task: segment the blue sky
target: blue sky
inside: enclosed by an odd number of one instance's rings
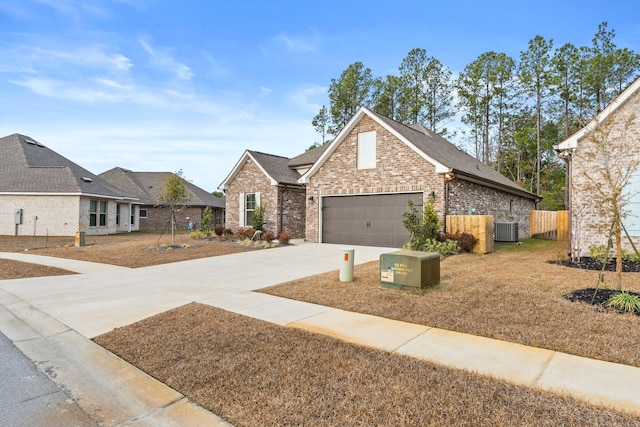
[[[602,20],[616,31],[615,44],[640,52],[640,7],[636,1],[502,1],[482,2],[461,0],[452,2],[413,1],[325,2],[286,1],[152,0],[0,0],[0,137],[16,133],[27,134],[96,174],[117,166],[139,171],[183,171],[187,178],[208,191],[215,191],[246,148],[291,157],[320,140],[309,122],[323,104],[328,104],[327,87],[350,64],[359,60],[377,76],[396,74],[401,61],[412,48],[424,48],[456,74],[485,51],[505,52],[516,59],[535,35],[554,39],[555,47],[570,42],[578,46],[589,45]]]

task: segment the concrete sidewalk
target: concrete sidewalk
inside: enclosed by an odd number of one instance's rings
[[[339,245],[302,244],[273,250],[250,252],[137,269],[112,268],[79,275],[0,281],[0,289],[4,291],[0,303],[4,308],[31,307],[34,313],[22,315],[22,322],[31,319],[37,323],[40,315],[69,327],[63,332],[55,332],[56,337],[74,336],[66,344],[94,357],[80,342],[88,343],[87,339],[169,309],[196,301],[266,321],[326,334],[352,342],[488,375],[515,383],[551,391],[570,394],[580,399],[640,414],[640,368],[588,359],[536,348],[355,313],[253,292],[257,289],[314,274],[338,269],[342,251]],[[0,327],[32,361],[47,360],[45,343],[21,344],[24,340],[5,332],[5,318]],[[390,250],[382,248],[356,247],[356,263],[378,260],[379,255]],[[78,393],[78,402],[81,407],[101,405],[99,397]],[[150,414],[148,407],[141,405],[139,413]],[[175,396],[158,402],[171,405]],[[81,354],[71,365],[84,363]],[[73,370],[72,366],[56,367],[49,369]],[[123,381],[118,387],[127,388],[128,381]],[[115,369],[106,375],[119,375]],[[190,425],[188,419],[180,419],[186,425]],[[97,368],[98,378],[103,373]],[[31,255],[19,254],[28,259]]]

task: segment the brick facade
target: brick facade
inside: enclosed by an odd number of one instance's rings
[[[529,225],[530,211],[535,209],[535,203],[529,199],[460,179],[455,179],[448,183],[448,215],[492,215],[495,222],[517,222],[520,238],[529,236]]]
[[[54,236],[74,236],[77,231],[83,231],[89,235],[95,235],[110,234],[127,231],[129,218],[122,218],[121,224],[116,226],[116,209],[118,202],[114,200],[82,197],[78,196],[28,195],[7,195],[1,196],[0,209],[0,235],[19,235]],[[90,200],[102,200],[107,202],[106,226],[90,226]],[[18,225],[17,230],[14,222],[14,209],[22,209],[22,224]],[[128,217],[128,203],[120,203],[122,212],[126,212]],[[137,215],[131,230],[137,231]]]
[[[533,200],[455,178],[447,184],[443,175],[437,173],[434,166],[366,114],[362,119],[350,132],[317,172],[311,177],[307,186],[307,197],[312,196],[317,201],[321,196],[421,192],[425,198],[433,193],[439,217],[444,220],[444,214],[461,215],[472,213],[478,215],[493,215],[496,221],[518,222],[520,236],[529,236],[529,211],[536,207]],[[357,163],[358,132],[376,131],[376,169],[358,170]],[[310,241],[318,242],[320,233],[320,204],[307,204],[306,238]]]
[[[156,207],[152,206],[141,206],[140,209],[146,210],[147,217],[140,217],[140,229],[145,230],[161,230],[165,229],[170,230],[170,226],[171,212],[169,208],[160,206]],[[179,230],[187,230],[190,221],[193,225],[193,229],[199,229],[203,213],[203,208],[199,207],[186,207],[177,212],[176,217],[176,228]]]
[[[591,196],[592,192],[589,188],[589,175],[593,178],[597,178],[598,174],[592,171],[602,168],[602,161],[595,161],[589,157],[587,152],[591,150],[593,143],[591,136],[587,134],[583,139],[579,140],[577,149],[571,154],[571,177],[571,252],[577,256],[589,256],[589,246],[607,244],[609,231],[613,217],[601,211],[594,204]],[[640,159],[640,117],[636,117],[640,104],[640,90],[638,90],[604,120],[601,126],[609,132],[609,137],[613,144],[620,146],[624,144],[623,152],[631,159]],[[623,248],[629,251],[633,249],[623,234]],[[632,236],[636,245],[640,245],[640,236]],[[640,196],[635,196],[635,202],[639,201]],[[633,120],[630,126],[629,120]]]
[[[368,116],[365,115],[346,137],[326,161],[310,179],[307,188],[307,198],[314,197],[314,204],[307,202],[306,239],[315,242],[319,242],[320,224],[320,205],[319,201],[321,196],[414,192],[422,192],[427,195],[434,192],[437,211],[442,215],[444,207],[444,178],[436,174],[435,168],[417,153]],[[376,169],[357,169],[358,132],[376,131]]]
[[[304,238],[305,213],[304,209],[305,199],[305,188],[273,185],[270,180],[255,163],[252,159],[248,158],[226,190],[226,214],[225,219],[226,227],[235,230],[241,226],[240,218],[241,212],[240,196],[245,194],[256,193],[260,195],[260,203],[264,209],[265,231],[270,231],[277,235],[282,231],[288,232],[292,238]]]

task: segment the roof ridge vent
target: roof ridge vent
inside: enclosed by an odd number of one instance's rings
[[[36,145],[38,144],[34,141],[30,139],[26,138],[22,139],[28,144],[32,145]]]
[[[93,179],[89,177],[83,176],[81,179],[86,182],[93,182]]]

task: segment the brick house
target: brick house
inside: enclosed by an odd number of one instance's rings
[[[258,206],[262,206],[264,210],[265,230],[273,232],[278,235],[282,232],[288,232],[292,238],[304,238],[305,232],[305,188],[303,184],[298,183],[301,175],[297,169],[289,165],[291,159],[284,157],[247,150],[243,154],[230,173],[221,184],[219,188],[225,191],[227,203],[226,216],[226,227],[233,229],[250,225],[254,209]],[[304,168],[306,164],[304,158],[298,168]]]
[[[161,230],[169,227],[170,215],[170,210],[161,203],[159,199],[160,190],[164,187],[165,178],[172,172],[134,172],[120,167],[116,167],[98,175],[113,185],[123,190],[139,199],[140,207],[140,229],[154,230]],[[193,229],[198,229],[205,209],[210,206],[213,210],[215,225],[224,225],[225,198],[219,198],[190,182],[183,180],[191,198],[183,209],[181,209],[176,218],[176,225],[178,229],[188,229],[190,224]]]
[[[89,235],[112,234],[118,232],[131,232],[139,229],[139,203],[136,197],[116,187],[31,138],[23,135],[15,134],[0,138],[0,235],[73,236],[79,230]]]
[[[589,256],[589,246],[607,244],[612,218],[596,209],[588,188],[589,176],[598,177],[596,171],[603,168],[602,159],[595,159],[588,154],[594,150],[595,139],[602,141],[602,135],[598,135],[597,128],[605,131],[611,145],[607,161],[611,164],[616,161],[616,152],[622,153],[623,163],[628,159],[640,162],[640,117],[636,117],[640,109],[640,78],[634,82],[583,128],[558,144],[555,148],[559,156],[567,162],[567,207],[570,211],[570,242],[569,251],[574,257]],[[630,202],[627,207],[628,214],[623,223],[636,245],[640,245],[640,173],[637,169],[624,193],[630,196]],[[623,238],[623,247],[626,251],[632,249],[627,239]],[[614,165],[609,168],[610,173],[616,169]]]
[[[433,198],[440,216],[466,214],[493,215],[497,222],[518,222],[520,235],[529,235],[529,211],[534,209],[539,198],[459,149],[449,142],[419,125],[407,126],[362,107],[332,142],[293,159],[280,158],[280,168],[288,167],[291,181],[298,174],[297,183],[304,192],[302,212],[297,215],[305,220],[303,229],[305,240],[317,242],[399,247],[408,241],[408,235],[401,220],[410,199],[418,208],[428,196]],[[264,183],[264,174],[257,165],[247,165],[247,151],[222,186],[226,191],[228,199],[237,201],[238,194],[247,194],[249,188],[256,188],[258,179]],[[229,209],[227,215],[228,224],[236,223]]]

